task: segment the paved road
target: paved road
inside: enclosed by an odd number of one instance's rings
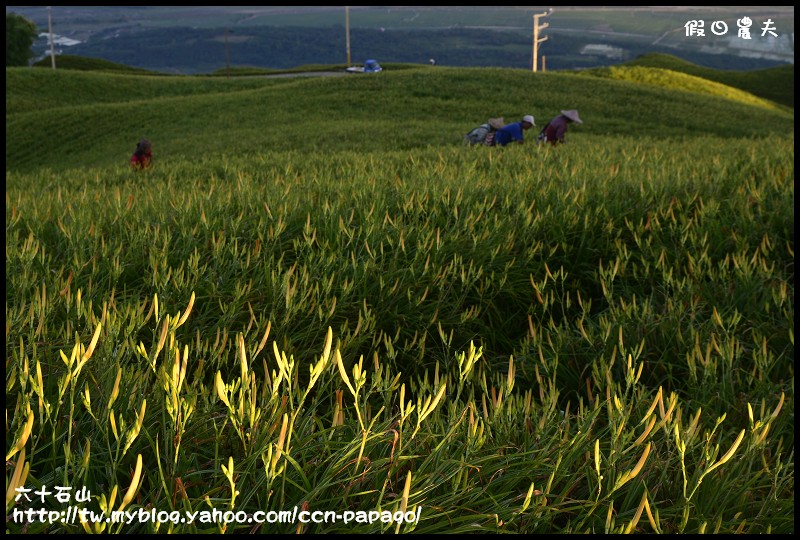
[[[349,74],[344,71],[321,71],[319,72],[308,72],[288,73],[268,75],[264,75],[261,77],[276,78],[299,77],[331,76],[341,76]]]

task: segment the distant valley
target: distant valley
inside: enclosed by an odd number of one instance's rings
[[[178,74],[207,73],[229,66],[282,69],[311,64],[335,64],[376,58],[385,63],[397,62],[469,67],[506,67],[528,69],[532,67],[532,15],[549,13],[538,8],[390,7],[353,6],[346,15],[344,7],[267,6],[263,7],[52,7],[51,14],[56,52],[103,59],[146,69]],[[541,27],[540,63],[544,69],[572,70],[613,65],[652,52],[667,53],[706,67],[730,70],[751,70],[793,63],[794,8],[733,7],[725,8],[603,8],[561,7],[538,19]],[[33,20],[43,33],[33,48],[39,59],[50,53],[47,7],[6,6],[7,12],[16,12]],[[687,37],[686,24],[693,19],[705,22],[704,35]],[[736,35],[739,20],[751,20],[752,37],[748,40]],[[726,33],[713,27],[716,20],[725,23]],[[774,27],[773,33],[764,32],[761,27]]]

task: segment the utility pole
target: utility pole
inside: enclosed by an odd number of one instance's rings
[[[349,12],[349,6],[345,6],[346,24],[346,45],[347,63],[347,67],[351,67],[351,60],[350,39],[350,35]]]
[[[539,43],[546,41],[548,37],[539,38],[539,31],[549,27],[548,23],[539,24],[539,18],[549,16],[553,11],[551,7],[547,12],[533,15],[533,41],[532,64],[532,71],[537,73],[538,65],[538,47]]]
[[[226,55],[226,76],[230,77],[230,57],[228,39],[228,35],[229,29],[226,27],[225,29],[224,40]]]
[[[51,54],[51,61],[52,69],[55,70],[56,68],[55,56],[54,47],[54,37],[52,29],[51,6],[48,6],[48,24],[50,44]]]

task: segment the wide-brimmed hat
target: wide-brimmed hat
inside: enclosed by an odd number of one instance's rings
[[[524,115],[521,121],[529,123],[533,126],[535,126],[535,124],[534,117],[531,115]]]
[[[578,111],[576,110],[563,110],[562,109],[561,114],[569,119],[574,122],[581,124],[583,123],[579,116]]]
[[[500,118],[489,118],[488,123],[492,128],[496,129],[500,129],[504,127],[505,125],[504,118],[502,117],[498,117]]]

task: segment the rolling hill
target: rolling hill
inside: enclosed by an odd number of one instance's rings
[[[243,77],[239,78],[132,75],[117,72],[7,68],[6,120],[7,124],[7,171],[23,171],[44,167],[57,169],[122,164],[140,136],[152,138],[159,159],[191,158],[197,155],[228,155],[273,150],[328,151],[341,150],[372,151],[461,144],[462,134],[490,117],[504,116],[507,121],[532,113],[541,126],[561,109],[578,108],[586,124],[574,130],[576,138],[601,138],[620,132],[636,137],[679,138],[700,135],[724,137],[762,137],[793,132],[793,113],[745,92],[725,87],[715,81],[663,69],[627,68],[613,73],[637,73],[623,81],[576,73],[552,72],[533,74],[524,70],[496,68],[455,68],[422,66],[387,71],[377,76],[294,78]]]
[[[650,53],[624,63],[620,66],[657,68],[666,69],[691,75],[730,86],[793,108],[794,102],[794,65],[788,65],[758,70],[744,71],[718,70],[697,65],[671,55],[656,53]]]

